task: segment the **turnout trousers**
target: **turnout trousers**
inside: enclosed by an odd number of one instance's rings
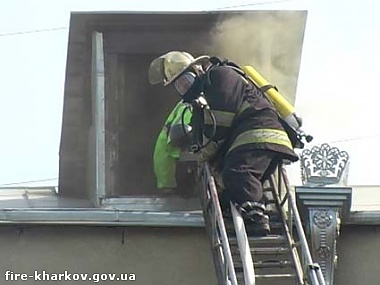
[[[222,172],[222,177],[225,189],[222,200],[228,199],[237,204],[240,205],[247,201],[254,202],[262,202],[263,194],[263,183],[276,169],[281,159],[278,153],[274,151],[265,149],[258,149],[254,150],[237,150],[230,153],[224,158]]]

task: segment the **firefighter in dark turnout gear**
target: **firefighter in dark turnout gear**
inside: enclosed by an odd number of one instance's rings
[[[222,64],[221,59],[204,56],[195,59],[187,52],[172,51],[154,59],[151,63],[149,71],[149,79],[151,84],[163,83],[167,85],[172,83],[184,101],[191,102],[199,97],[202,93],[214,117],[212,121],[205,112],[204,121],[204,135],[217,145],[217,151],[210,158],[211,162],[221,173],[225,191],[224,195],[235,204],[244,217],[254,222],[257,235],[264,235],[269,234],[269,218],[265,213],[265,204],[263,200],[263,188],[262,184],[275,170],[279,163],[283,160],[296,161],[298,158],[293,149],[291,142],[280,121],[276,110],[261,90],[245,78],[235,68]],[[207,68],[203,63],[207,61]],[[212,125],[216,123],[216,130]]]

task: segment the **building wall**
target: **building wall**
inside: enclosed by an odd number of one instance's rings
[[[380,250],[380,226],[364,226],[352,225],[342,227],[340,236],[337,243],[338,255],[338,267],[335,274],[336,278],[335,279],[337,285],[356,285],[360,284],[371,285],[376,285],[380,284],[380,260],[379,256]]]
[[[35,269],[40,273],[44,270],[49,273],[62,273],[66,270],[70,273],[87,273],[90,275],[104,273],[128,273],[135,274],[136,280],[129,282],[138,285],[166,284],[164,285],[178,284],[185,285],[189,284],[206,285],[216,284],[211,252],[204,228],[156,228],[80,226],[1,226],[0,231],[1,257],[0,262],[0,284],[5,284],[5,270],[10,270],[16,273],[25,273],[33,276]],[[44,282],[29,277],[27,281],[6,282],[10,284],[122,284],[130,283],[125,281],[68,281],[56,281]],[[127,277],[133,279],[133,274]]]
[[[129,284],[149,285],[154,284],[208,285],[217,284],[215,276],[209,244],[203,228],[170,228],[126,227],[74,226],[4,226],[0,227],[1,258],[0,263],[0,284],[5,284],[5,271],[10,270],[16,273],[25,273],[32,276],[35,271],[53,273],[87,273],[90,277],[94,274],[114,273],[118,274],[135,274],[135,281],[68,281],[49,281],[42,284]],[[358,226],[350,225],[342,227],[338,243],[339,262],[335,275],[335,285],[355,285],[359,284],[374,285],[379,284],[380,276],[380,261],[379,257],[380,247],[380,226]],[[41,284],[41,281],[30,278],[26,281],[20,281],[6,282],[6,284]],[[133,279],[133,275],[123,276]]]

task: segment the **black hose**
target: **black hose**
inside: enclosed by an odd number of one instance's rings
[[[183,110],[181,116],[181,123],[182,129],[187,139],[190,139],[190,137],[185,127],[186,126],[185,121],[185,113],[189,108],[191,113],[192,111],[189,105],[187,105]]]
[[[212,134],[205,144],[202,147],[201,145],[201,149],[202,149],[208,146],[211,142],[215,136],[216,134],[216,130],[217,126],[216,119],[214,114],[210,109],[206,109],[209,113],[212,120]]]
[[[212,140],[215,136],[217,127],[215,115],[213,113],[210,109],[206,108],[207,112],[208,111],[212,121],[212,133],[210,137],[211,138],[208,138],[206,143],[199,146],[199,143],[197,152],[198,151],[206,147],[210,144]],[[191,140],[191,136],[188,133],[185,126],[186,126],[185,121],[185,115],[187,110],[188,110],[189,108],[192,113],[192,108],[191,110],[190,106],[186,106],[182,112],[181,117],[181,123],[182,129],[187,139]]]

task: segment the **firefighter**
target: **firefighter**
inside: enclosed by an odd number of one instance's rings
[[[189,53],[181,51],[172,51],[152,60],[149,69],[149,80],[151,84],[173,85],[185,102],[192,102],[203,97],[208,107],[214,116],[214,120],[209,120],[207,116],[204,117],[204,135],[218,145],[216,153],[210,159],[214,167],[220,171],[224,187],[224,192],[228,199],[233,202],[241,213],[244,219],[252,221],[254,225],[253,234],[260,235],[266,235],[270,234],[269,217],[265,213],[265,203],[263,197],[263,183],[283,160],[294,161],[298,160],[288,136],[281,123],[277,112],[273,105],[265,96],[263,91],[247,80],[235,68],[221,64],[223,61],[216,57],[203,56],[195,58]],[[212,125],[216,123],[216,130]]]

